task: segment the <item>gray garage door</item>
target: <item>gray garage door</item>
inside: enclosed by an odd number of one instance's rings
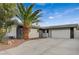
[[[68,38],[66,39],[70,38],[70,29],[53,29],[52,32],[52,38]]]

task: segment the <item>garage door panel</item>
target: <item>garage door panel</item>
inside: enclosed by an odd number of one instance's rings
[[[70,29],[57,29],[55,30],[56,29],[52,30],[52,38],[70,38]]]

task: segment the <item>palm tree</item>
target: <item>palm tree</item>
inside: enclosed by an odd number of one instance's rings
[[[39,21],[39,17],[42,15],[40,14],[41,10],[40,9],[33,11],[33,8],[35,4],[32,4],[26,8],[25,8],[23,4],[19,3],[21,4],[17,4],[17,5],[19,12],[19,16],[17,15],[21,20],[23,23],[23,38],[25,39],[29,39],[29,31],[32,26],[32,24]]]

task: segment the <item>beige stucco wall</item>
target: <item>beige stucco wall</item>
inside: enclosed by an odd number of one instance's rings
[[[29,37],[32,38],[38,38],[39,36],[39,31],[38,33],[37,29],[30,29]]]
[[[78,31],[75,27],[74,30],[74,37],[75,39],[79,39],[79,29]]]
[[[52,38],[60,38],[58,39],[62,38],[69,39],[70,37],[70,29],[53,29],[52,32]]]
[[[11,27],[10,32],[7,32],[5,36],[5,38],[12,36],[15,38],[16,38],[16,28],[17,28],[15,24],[13,27],[12,25],[12,29]]]

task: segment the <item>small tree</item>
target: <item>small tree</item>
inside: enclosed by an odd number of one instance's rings
[[[0,6],[0,39],[2,40],[3,37],[6,33],[9,27],[10,27],[14,24],[13,23],[11,20],[12,17],[15,16],[16,12],[15,13],[16,8],[16,4],[3,3],[1,3]]]

